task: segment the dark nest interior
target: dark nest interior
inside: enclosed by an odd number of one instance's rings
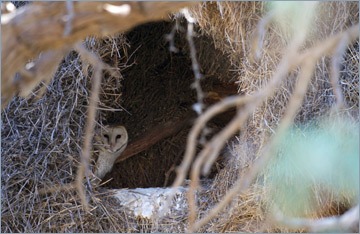
[[[167,34],[171,32],[176,24],[164,21],[142,25],[124,35],[129,46],[126,51],[128,55],[125,68],[122,72],[121,88],[109,90],[105,89],[100,97],[101,103],[108,108],[118,109],[119,107],[124,111],[100,111],[103,123],[115,123],[125,125],[129,135],[129,144],[152,131],[156,134],[162,134],[156,130],[169,122],[173,123],[171,128],[178,128],[171,136],[165,137],[147,149],[115,165],[111,173],[106,176],[103,180],[113,179],[104,186],[112,188],[161,187],[170,185],[175,177],[175,168],[181,161],[184,153],[186,138],[190,128],[190,124],[196,115],[192,107],[197,101],[196,91],[191,87],[194,80],[188,44],[186,40],[186,25],[179,22],[179,30],[174,35],[174,44],[177,49],[176,53],[169,51],[169,42],[165,39]],[[206,96],[205,104],[210,104],[219,100],[224,97],[237,93],[237,86],[231,78],[230,63],[222,53],[214,47],[211,39],[204,36],[197,35],[194,39],[198,56],[198,62],[201,68],[203,90]],[[233,117],[234,111],[230,111],[214,119],[209,125],[213,135]],[[109,64],[114,64],[114,61],[110,55],[102,59]],[[213,177],[216,172],[222,166],[220,161],[209,178]],[[107,82],[112,82],[113,78],[108,78]]]

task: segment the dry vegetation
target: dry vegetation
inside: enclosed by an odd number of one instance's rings
[[[15,32],[25,32],[21,41],[13,40],[14,34],[7,34],[2,41],[2,66],[2,85],[1,163],[2,203],[1,232],[181,232],[185,231],[218,232],[301,232],[323,227],[319,223],[297,222],[279,218],[276,225],[272,219],[266,171],[258,176],[260,170],[273,155],[273,147],[292,123],[297,126],[322,116],[345,116],[357,123],[359,115],[359,62],[358,39],[359,6],[357,2],[324,2],[317,5],[316,19],[312,21],[308,37],[301,38],[301,33],[290,33],[274,21],[263,2],[206,2],[192,8],[184,15],[196,19],[194,43],[203,78],[200,84],[207,96],[203,102],[208,106],[198,118],[190,107],[198,101],[199,93],[190,87],[194,81],[193,63],[186,35],[187,22],[183,17],[171,16],[174,20],[135,26],[141,23],[163,18],[164,12],[148,15],[143,13],[150,9],[159,9],[156,4],[132,5],[135,16],[117,30],[133,30],[126,33],[109,36],[112,30],[100,33],[104,38],[86,37],[84,47],[71,45],[86,35],[94,35],[97,28],[78,30],[76,26],[81,2],[74,4],[74,9],[64,4],[38,2],[18,9]],[[102,187],[90,185],[92,181],[84,180],[87,202],[80,199],[74,181],[78,174],[77,169],[83,158],[85,126],[89,127],[89,104],[97,100],[89,96],[94,93],[94,79],[100,81],[98,111],[93,113],[96,127],[109,122],[123,122],[134,144],[143,136],[153,139],[150,133],[164,125],[173,128],[170,134],[154,141],[133,157],[117,164],[104,180],[114,178]],[[189,175],[192,181],[188,191],[189,213],[158,220],[149,220],[136,218],[112,198],[108,188],[120,188],[180,186]],[[37,11],[43,12],[42,17],[72,15],[73,29],[68,38],[52,46],[55,35],[44,29],[41,39],[35,37],[35,33],[19,22]],[[330,196],[320,189],[315,196],[319,201],[326,196],[326,201],[317,208],[306,213],[306,218],[318,218],[344,214],[354,215],[350,209],[354,205],[345,193],[341,198]],[[55,64],[43,64],[28,73],[21,68],[41,50],[63,48],[46,52]],[[199,179],[206,166],[211,169],[211,181],[210,189],[199,190],[198,200],[194,199],[194,194],[200,183]],[[34,84],[29,77],[45,82],[38,86],[26,97],[11,97]],[[165,35],[170,34],[178,53],[169,52]],[[86,6],[89,20],[95,2]],[[212,164],[219,153],[224,159]],[[99,57],[103,61],[96,64],[90,60]],[[182,5],[178,4],[168,8],[175,11]],[[57,28],[61,36],[66,25]],[[22,43],[28,35],[32,39],[26,44]],[[11,27],[2,25],[2,34]],[[115,15],[106,19],[114,23]],[[86,55],[85,47],[94,53]],[[99,76],[99,64],[104,70]],[[15,71],[21,74],[14,79]],[[77,48],[61,60],[73,48]],[[205,129],[212,130],[207,136]],[[90,210],[83,209],[86,203]],[[51,25],[56,22],[43,21]]]

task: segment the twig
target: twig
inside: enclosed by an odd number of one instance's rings
[[[52,193],[67,190],[71,190],[76,188],[76,185],[73,183],[69,183],[71,184],[59,185],[54,185],[50,187],[46,187],[38,190],[37,193],[39,195],[43,195],[48,193]]]
[[[284,115],[279,124],[279,126],[271,144],[272,146],[276,146],[292,123],[303,100],[306,94],[307,88],[309,84],[316,65],[316,60],[310,58],[305,61],[298,76],[298,79],[294,91]]]
[[[88,176],[90,156],[91,143],[92,143],[94,127],[95,127],[95,120],[97,107],[99,99],[99,93],[101,81],[102,76],[103,64],[100,59],[86,50],[84,46],[79,43],[75,46],[77,50],[83,58],[90,62],[94,67],[93,84],[90,96],[90,103],[88,109],[85,132],[84,140],[82,149],[81,154],[81,162],[77,171],[76,184],[77,190],[79,194],[82,203],[86,211],[90,210],[87,202],[85,191],[83,185],[83,180],[84,176]]]
[[[341,41],[340,41],[334,54],[331,62],[330,73],[330,80],[336,100],[336,104],[335,109],[338,110],[341,108],[345,107],[345,103],[344,102],[342,93],[341,88],[339,84],[339,80],[340,74],[339,68],[341,63],[341,59],[347,47],[348,43],[348,36],[345,35]]]
[[[205,96],[204,92],[202,90],[200,81],[202,77],[202,75],[200,72],[200,67],[197,61],[195,45],[193,39],[193,31],[195,19],[191,17],[189,12],[187,8],[182,9],[183,16],[184,15],[188,22],[187,36],[186,37],[189,44],[191,61],[192,61],[192,67],[194,74],[195,80],[192,84],[191,87],[195,89],[197,93],[197,103],[193,105],[193,109],[195,110],[198,115],[202,114],[204,106],[203,100]]]
[[[352,228],[357,227],[359,222],[359,203],[357,205],[350,209],[341,216],[334,216],[323,218],[316,220],[300,218],[289,218],[285,217],[283,213],[277,208],[273,206],[273,217],[274,221],[284,226],[291,228],[304,228],[309,229],[309,232],[317,233],[318,232],[331,232],[333,231],[350,232]]]
[[[179,51],[176,47],[175,44],[175,34],[177,30],[181,29],[179,21],[180,15],[178,14],[176,14],[176,19],[175,24],[172,28],[171,32],[170,33],[165,35],[165,39],[169,42],[169,51],[176,53]]]
[[[267,14],[264,18],[259,21],[256,32],[252,41],[251,51],[249,59],[250,61],[254,61],[255,59],[259,59],[261,55],[261,51],[263,44],[264,39],[266,31],[266,28],[276,15],[278,12],[275,10],[273,10]]]
[[[64,20],[66,23],[64,31],[64,37],[68,37],[70,35],[72,28],[72,22],[74,18],[74,13],[73,2],[71,1],[66,1],[66,6],[68,14],[64,18]]]

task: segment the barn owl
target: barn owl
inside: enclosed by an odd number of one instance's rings
[[[96,146],[99,150],[99,156],[97,161],[95,165],[95,169],[94,173],[98,178],[102,179],[106,173],[110,172],[113,166],[115,161],[121,154],[125,149],[127,145],[128,141],[128,135],[125,127],[120,125],[114,126],[108,125],[99,132],[102,133],[94,138],[100,142]]]

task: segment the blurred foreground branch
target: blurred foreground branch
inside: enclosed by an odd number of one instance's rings
[[[126,31],[142,23],[164,19],[168,13],[176,11],[184,7],[191,6],[198,2],[125,2],[73,2],[73,4],[69,4],[65,2],[34,2],[18,9],[12,12],[1,16],[1,30],[2,36],[1,45],[2,49],[1,54],[2,59],[1,64],[2,68],[1,73],[1,98],[2,108],[6,107],[14,95],[26,96],[43,80],[46,84],[51,79],[63,57],[70,51],[73,45],[91,35],[101,37]],[[33,64],[31,69],[24,67],[28,62],[37,58],[41,52],[42,56]],[[20,73],[20,76],[15,77],[15,73]]]
[[[274,216],[274,221],[284,226],[291,228],[297,228],[295,229],[304,228],[309,229],[309,232],[340,232],[338,231],[345,232],[351,232],[351,229],[356,228],[359,224],[359,204],[358,204],[340,216],[335,216],[323,218],[317,220],[298,218],[288,218],[283,215],[280,210],[274,208],[273,212]]]
[[[238,113],[230,123],[219,133],[212,138],[199,153],[194,163],[191,173],[191,185],[188,192],[189,208],[190,212],[189,217],[190,224],[187,232],[194,232],[210,221],[216,215],[230,203],[235,196],[241,192],[246,190],[258,173],[272,156],[274,147],[279,141],[294,119],[306,93],[316,63],[322,56],[331,55],[335,52],[338,47],[339,43],[343,43],[345,37],[349,43],[358,38],[359,30],[359,25],[355,25],[347,30],[316,44],[311,48],[301,53],[297,52],[304,39],[304,35],[294,38],[293,42],[289,46],[273,77],[268,85],[251,96],[235,96],[227,98],[211,107],[201,115],[198,118],[188,136],[187,146],[183,162],[178,169],[178,174],[173,186],[174,189],[180,186],[183,182],[195,155],[197,139],[201,130],[210,119],[217,114],[231,107],[242,105],[239,109]],[[259,158],[244,176],[237,181],[232,188],[224,197],[206,216],[195,222],[196,213],[196,205],[195,192],[199,186],[200,169],[203,168],[203,174],[207,174],[210,167],[227,141],[236,131],[242,127],[250,115],[265,99],[273,94],[278,86],[290,71],[298,66],[302,67],[298,77],[298,81],[294,92],[290,100],[285,114],[279,125],[276,136],[263,149]]]

